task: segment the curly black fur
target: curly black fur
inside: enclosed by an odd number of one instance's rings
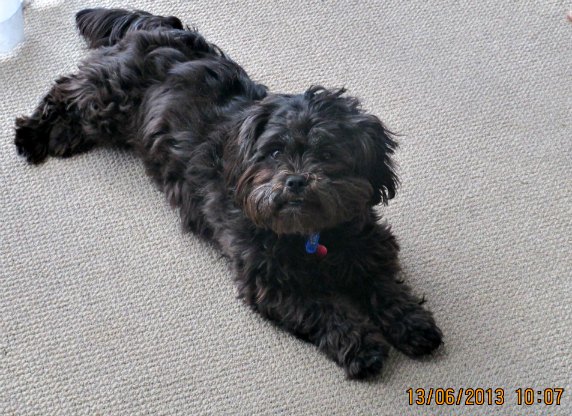
[[[412,294],[408,286],[397,280],[399,247],[388,226],[379,224],[373,206],[393,198],[398,183],[391,157],[397,145],[378,118],[362,110],[357,99],[346,96],[344,91],[312,87],[302,94],[275,94],[251,80],[242,68],[194,30],[184,29],[179,19],[117,9],[88,9],[77,13],[77,26],[90,47],[95,48],[74,74],[59,78],[32,115],[16,119],[16,149],[32,163],[41,163],[48,155],[67,157],[101,144],[133,148],[144,161],[147,171],[174,206],[178,208],[185,228],[214,243],[231,261],[240,297],[257,312],[317,347],[344,368],[350,378],[363,378],[379,373],[391,345],[412,357],[427,354],[439,347],[442,336],[431,315]],[[323,260],[304,251],[306,237],[318,231],[329,253]]]

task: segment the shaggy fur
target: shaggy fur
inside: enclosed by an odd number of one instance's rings
[[[363,378],[379,373],[391,345],[411,357],[432,353],[441,343],[442,336],[431,315],[412,294],[408,286],[398,281],[398,245],[388,226],[379,224],[374,206],[393,198],[398,184],[391,157],[397,145],[378,118],[362,110],[357,99],[345,95],[345,91],[313,87],[301,94],[278,94],[251,80],[242,68],[194,30],[184,29],[179,19],[123,10],[89,9],[77,13],[77,25],[92,51],[74,74],[59,78],[31,116],[17,118],[15,143],[19,153],[36,165],[49,156],[68,157],[101,144],[132,148],[143,160],[147,171],[173,206],[178,208],[185,228],[214,243],[232,264],[240,297],[253,309],[295,335],[310,342],[345,369],[349,378]],[[321,242],[329,249],[325,259],[305,251],[306,238],[314,232],[321,232]]]

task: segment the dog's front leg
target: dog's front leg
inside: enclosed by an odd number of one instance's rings
[[[431,312],[421,306],[422,301],[413,294],[409,286],[396,278],[399,268],[397,257],[399,248],[394,237],[387,226],[376,224],[366,232],[359,236],[352,242],[354,252],[359,251],[362,255],[353,259],[353,269],[356,276],[355,286],[359,287],[358,295],[363,307],[369,309],[372,320],[381,328],[386,338],[393,346],[409,356],[419,356],[429,354],[440,346],[442,342],[442,334],[435,321]]]
[[[349,299],[335,294],[318,293],[300,285],[300,280],[316,278],[308,273],[305,277],[302,270],[294,277],[278,265],[275,269],[269,263],[275,261],[266,257],[263,264],[258,265],[243,263],[238,278],[238,286],[240,295],[251,307],[262,315],[298,337],[310,342],[343,368],[349,378],[358,379],[374,376],[380,372],[389,349],[380,328],[375,325],[364,312],[359,310]]]

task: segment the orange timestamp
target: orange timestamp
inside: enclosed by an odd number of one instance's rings
[[[478,406],[483,405],[504,405],[506,401],[505,388],[416,388],[416,389],[410,388],[406,390],[409,405],[464,405],[469,406],[474,405]],[[519,388],[509,394],[516,396],[516,404],[529,406],[534,404],[555,405],[560,405],[562,397],[564,393],[564,388],[555,387],[555,388],[534,389],[532,388]]]

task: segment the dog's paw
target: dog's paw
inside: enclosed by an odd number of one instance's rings
[[[379,374],[388,355],[389,348],[381,336],[374,336],[372,337],[366,337],[355,352],[348,354],[344,364],[344,369],[349,379],[366,379],[371,378]]]
[[[360,350],[356,355],[352,357],[344,367],[346,374],[349,379],[358,379],[356,380],[371,378],[377,375],[381,372],[387,354],[386,352],[370,350]]]
[[[436,350],[443,342],[443,336],[441,331],[437,326],[430,312],[419,307],[418,309],[411,311],[392,323],[387,335],[390,342],[399,350],[411,357],[417,357],[429,354]]]
[[[34,125],[33,120],[26,117],[21,117],[16,120],[15,138],[14,143],[19,154],[25,157],[29,163],[38,164],[45,160],[48,154],[48,140],[38,131],[38,127]]]

